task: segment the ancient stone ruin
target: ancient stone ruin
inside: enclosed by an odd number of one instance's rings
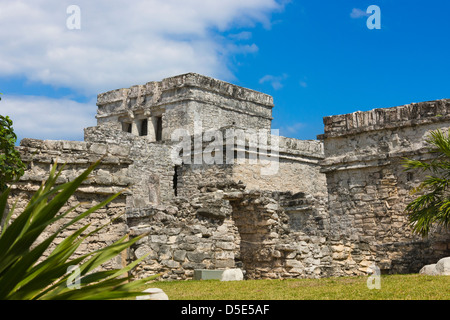
[[[102,157],[101,164],[66,205],[82,204],[73,214],[98,203],[120,190],[121,196],[89,218],[93,228],[103,224],[118,214],[125,213],[95,237],[90,237],[80,250],[79,254],[111,243],[124,235],[131,237],[144,233],[149,233],[130,250],[123,253],[103,268],[119,268],[128,261],[149,253],[148,257],[132,272],[140,277],[160,273],[162,279],[190,279],[197,269],[243,269],[246,279],[319,277],[367,274],[374,264],[384,273],[401,273],[418,272],[422,266],[450,255],[450,232],[437,227],[425,240],[411,233],[404,210],[407,203],[413,199],[409,191],[421,181],[421,175],[405,172],[401,162],[403,158],[429,159],[433,156],[424,143],[428,131],[439,128],[448,129],[450,122],[450,100],[423,102],[397,107],[326,117],[324,133],[315,140],[305,141],[278,136],[271,128],[273,101],[271,96],[197,74],[190,73],[123,89],[98,94],[97,126],[86,128],[84,141],[45,141],[33,139],[22,139],[19,149],[29,169],[14,187],[10,203],[18,200],[17,209],[23,208],[31,195],[46,178],[53,163],[66,164],[58,182],[70,181],[89,165]]]

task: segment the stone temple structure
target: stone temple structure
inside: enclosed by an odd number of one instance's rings
[[[97,126],[86,128],[84,141],[46,141],[24,138],[18,148],[28,169],[12,191],[11,203],[18,200],[17,209],[23,208],[31,195],[46,178],[53,163],[66,164],[58,182],[63,183],[74,178],[93,162],[102,158],[101,164],[70,200],[68,206],[81,204],[74,215],[118,192],[122,195],[89,217],[93,229],[119,214],[123,214],[98,235],[90,237],[80,249],[79,254],[104,246],[125,235],[131,237],[144,233],[149,234],[130,249],[104,265],[104,269],[121,267],[130,260],[150,254],[132,273],[140,277],[160,273],[162,279],[191,279],[195,270],[241,268],[247,279],[321,277],[366,274],[376,266],[384,273],[403,273],[418,272],[422,266],[450,254],[450,232],[436,227],[426,239],[411,234],[404,208],[413,199],[409,191],[424,178],[416,173],[404,172],[402,158],[429,159],[433,157],[424,143],[428,131],[439,128],[448,129],[450,122],[450,100],[431,101],[324,118],[324,132],[315,140],[305,141],[278,136],[271,128],[273,101],[271,96],[197,74],[190,73],[123,89],[98,94]]]

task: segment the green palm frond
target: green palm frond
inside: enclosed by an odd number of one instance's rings
[[[450,132],[447,132],[447,134],[444,134],[444,132],[440,130],[430,131],[430,136],[426,141],[428,144],[432,146],[431,150],[430,151],[435,153],[439,153],[440,158],[441,157],[445,157],[450,158],[450,143],[449,145],[450,137]]]
[[[0,299],[32,300],[37,299],[114,299],[140,295],[144,294],[136,289],[157,276],[149,277],[135,282],[126,274],[146,257],[144,256],[121,269],[105,271],[94,271],[101,265],[116,256],[146,235],[142,235],[129,240],[124,236],[111,245],[87,254],[74,258],[74,254],[84,240],[104,228],[106,224],[86,234],[90,224],[86,224],[73,232],[56,246],[46,258],[42,260],[43,254],[61,233],[115,199],[119,193],[96,205],[71,219],[46,239],[37,245],[33,245],[47,227],[66,217],[77,208],[72,208],[61,213],[62,208],[80,185],[100,162],[96,162],[73,181],[60,185],[56,185],[56,181],[62,170],[56,171],[56,163],[52,168],[49,177],[33,196],[24,210],[9,224],[14,211],[14,205],[8,213],[0,233]],[[66,271],[71,266],[77,266],[79,271],[79,279],[80,287],[76,289],[71,288],[67,283],[71,274]],[[10,190],[9,188],[0,195],[0,212],[5,212],[7,200]]]
[[[432,175],[427,175],[420,185],[411,190],[411,194],[420,193],[424,193],[407,205],[406,209],[411,227],[414,232],[423,236],[427,236],[433,224],[441,225],[448,228],[450,224],[450,200],[449,195],[450,173],[450,132],[446,134],[440,130],[432,131],[426,141],[430,146],[430,152],[437,154],[435,159],[428,161],[405,159],[403,163],[406,171],[415,170],[421,172],[428,172]]]

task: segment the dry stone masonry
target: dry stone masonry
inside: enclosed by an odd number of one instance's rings
[[[318,137],[324,141],[325,159],[322,163],[321,172],[326,173],[329,203],[328,210],[331,228],[329,235],[330,245],[343,248],[336,260],[337,265],[345,267],[339,269],[352,274],[373,262],[384,272],[416,272],[425,264],[437,257],[448,256],[449,235],[448,230],[437,229],[428,239],[422,239],[411,234],[404,211],[406,204],[412,200],[410,192],[424,177],[415,173],[406,173],[401,161],[406,157],[424,160],[433,157],[424,142],[430,130],[440,129],[448,130],[450,115],[450,100],[435,101],[418,103],[393,108],[377,109],[370,111],[324,118],[325,133]]]
[[[268,95],[197,74],[190,73],[154,82],[98,94],[97,126],[85,129],[85,141],[45,141],[24,138],[18,148],[29,169],[14,187],[10,204],[18,200],[19,211],[46,176],[53,163],[65,164],[59,183],[70,181],[89,165],[102,157],[102,163],[71,199],[67,206],[83,203],[73,214],[98,203],[119,191],[122,195],[90,217],[93,229],[118,214],[125,213],[99,235],[89,238],[78,254],[99,248],[125,235],[132,237],[146,233],[144,238],[103,268],[114,268],[147,254],[147,258],[131,272],[139,277],[160,273],[162,279],[192,279],[196,270],[242,270],[246,279],[277,278],[308,278],[366,274],[373,263],[385,273],[419,272],[423,265],[433,263],[450,254],[450,232],[437,227],[426,240],[411,234],[404,209],[411,197],[409,191],[420,182],[422,176],[404,172],[401,162],[404,157],[427,159],[432,157],[424,143],[427,133],[435,128],[448,129],[450,122],[450,100],[440,100],[324,118],[325,130],[316,140],[303,141],[279,136],[271,130],[273,99]],[[266,144],[254,144],[255,132],[268,134]],[[180,133],[188,134],[188,140],[180,139]],[[241,141],[238,133],[245,133]]]

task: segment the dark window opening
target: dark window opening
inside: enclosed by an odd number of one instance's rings
[[[162,139],[162,117],[156,117],[155,135],[156,141],[161,141]]]
[[[132,131],[132,124],[127,122],[125,122],[122,124],[122,128],[124,132],[126,132],[131,133]]]
[[[143,121],[142,119],[141,125],[140,136],[146,136],[148,133],[148,119],[144,119]]]
[[[179,166],[176,165],[174,168],[173,183],[174,195],[177,196],[178,179],[178,172]]]
[[[413,179],[413,173],[409,172],[407,172],[407,181],[412,181]]]

